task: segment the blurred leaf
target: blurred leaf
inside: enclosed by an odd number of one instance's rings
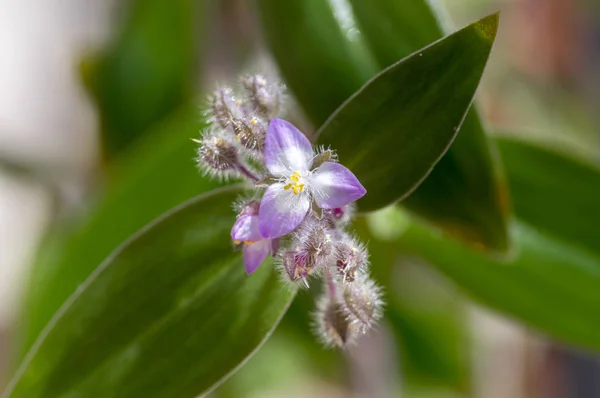
[[[469,366],[467,352],[467,337],[460,304],[457,296],[447,289],[442,278],[434,278],[426,272],[422,264],[415,264],[414,259],[407,258],[396,241],[397,235],[384,237],[380,232],[386,229],[386,223],[398,223],[395,208],[389,208],[369,216],[369,224],[374,232],[369,235],[367,225],[362,218],[357,223],[357,229],[362,240],[369,241],[371,269],[373,276],[384,287],[386,303],[385,320],[394,334],[402,362],[404,384],[444,385],[458,391],[466,391],[468,384]],[[444,330],[444,336],[440,337],[440,330]]]
[[[18,378],[11,397],[49,397],[74,395],[89,397],[195,397],[218,384],[254,352],[271,333],[290,303],[295,293],[282,287],[272,268],[266,265],[250,277],[245,273],[239,253],[233,253],[229,233],[235,217],[229,206],[241,190],[230,187],[200,196],[165,214],[131,238],[104,261],[52,319],[17,374]]]
[[[535,144],[508,138],[497,138],[496,142],[506,163],[506,169],[513,198],[515,211],[520,219],[555,236],[598,253],[600,252],[600,241],[598,237],[598,227],[600,223],[600,214],[598,207],[600,200],[600,169],[596,166]]]
[[[189,105],[176,112],[131,153],[109,170],[113,184],[90,213],[84,214],[64,231],[56,230],[51,232],[50,239],[38,254],[32,267],[30,281],[24,300],[20,330],[21,343],[18,355],[22,358],[42,329],[61,305],[108,255],[125,239],[159,215],[185,200],[216,187],[216,183],[201,177],[194,164],[195,146],[188,138],[196,136],[200,127],[198,112],[195,106]]]
[[[474,23],[404,59],[385,70],[370,81],[343,104],[319,130],[317,140],[319,144],[330,145],[338,152],[341,162],[352,170],[368,191],[367,195],[358,202],[361,211],[377,210],[409,195],[429,173],[434,165],[447,150],[457,133],[477,89],[496,34],[498,15],[494,14]]]
[[[351,38],[350,33],[337,23],[330,0],[256,0],[264,35],[271,51],[287,84],[311,121],[317,126],[322,124],[339,105],[378,71],[367,51],[361,46],[360,37]]]
[[[398,242],[404,249],[419,255],[436,267],[478,300],[492,307],[517,318],[526,324],[563,340],[600,350],[600,337],[597,332],[600,325],[600,258],[567,243],[536,231],[532,227],[520,222],[514,224],[515,248],[514,258],[509,261],[496,260],[487,255],[470,250],[458,242],[447,238],[417,222],[413,222]]]
[[[424,182],[402,203],[406,208],[450,231],[455,235],[474,243],[497,250],[508,249],[507,218],[509,211],[509,200],[504,181],[498,170],[494,146],[487,138],[476,110],[471,108],[453,145],[436,166]],[[424,0],[403,1],[393,0],[350,0],[355,12],[358,24],[381,67],[386,67],[417,50],[425,45],[442,37],[443,33],[432,3]]]
[[[142,134],[149,132],[149,127],[189,100],[195,88],[194,74],[198,72],[198,59],[197,54],[201,41],[205,1],[183,0],[131,0],[120,4],[120,11],[125,14],[122,26],[113,43],[98,58],[85,60],[82,66],[83,77],[94,96],[100,109],[102,125],[102,137],[105,156],[111,157],[126,149]]]

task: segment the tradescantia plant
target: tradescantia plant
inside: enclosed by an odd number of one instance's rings
[[[90,75],[106,125],[107,159],[121,151],[120,141],[139,149],[112,165],[110,189],[86,222],[52,235],[40,252],[34,267],[23,309],[16,371],[1,398],[90,397],[194,397],[214,391],[268,341],[282,320],[281,330],[302,334],[311,324],[304,316],[312,311],[314,328],[323,343],[345,349],[380,322],[402,341],[407,370],[464,392],[464,366],[452,353],[460,338],[458,320],[439,313],[433,321],[419,311],[416,301],[401,295],[394,278],[398,257],[410,254],[424,258],[478,300],[552,336],[587,347],[600,349],[596,331],[600,325],[600,259],[589,231],[597,224],[595,206],[600,178],[597,168],[525,142],[489,138],[472,103],[498,30],[498,14],[487,16],[443,38],[436,14],[427,1],[349,0],[359,25],[342,28],[328,0],[261,0],[254,2],[266,42],[286,86],[257,75],[242,77],[239,90],[226,86],[215,91],[200,126],[196,102],[186,102],[179,71],[189,71],[191,36],[173,46],[159,46],[149,53],[144,46],[152,42],[153,22],[162,21],[157,30],[192,35],[189,4],[162,0],[142,9],[111,54]],[[153,105],[109,99],[111,91],[135,92],[150,75],[166,79],[148,87]],[[313,350],[312,339],[299,350],[310,350],[311,367],[325,375],[323,349]],[[122,79],[120,65],[142,65],[156,70]],[[559,181],[569,181],[569,195],[543,177],[546,166]],[[142,138],[141,125],[157,121],[160,112],[174,112]],[[553,217],[558,209],[574,209],[566,217]],[[305,115],[306,135],[299,131],[301,110]],[[496,156],[498,150],[507,166],[505,177]],[[531,199],[538,194],[547,199],[541,207]],[[173,91],[180,100],[176,105],[166,100]],[[122,130],[130,134],[125,141],[113,136]],[[151,63],[135,54],[156,57]],[[316,310],[301,305],[316,301]],[[193,167],[194,156],[203,176]]]
[[[207,115],[212,124],[198,141],[198,166],[207,175],[223,179],[239,177],[248,180],[260,191],[252,197],[239,199],[234,207],[238,214],[231,233],[234,245],[242,248],[245,271],[251,275],[263,262],[271,252],[284,281],[294,284],[300,282],[309,287],[308,278],[322,277],[325,292],[319,300],[315,318],[317,333],[325,344],[345,347],[367,332],[382,315],[381,289],[368,277],[368,253],[365,245],[345,230],[353,218],[355,201],[363,197],[366,191],[351,171],[339,163],[336,153],[331,149],[319,148],[316,152],[305,135],[290,123],[274,116],[282,108],[281,99],[285,96],[280,85],[268,82],[262,75],[243,77],[244,91],[236,96],[231,88],[218,89],[211,97],[211,109]]]

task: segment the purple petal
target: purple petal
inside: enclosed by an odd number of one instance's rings
[[[232,227],[231,236],[233,240],[244,241],[257,241],[263,239],[259,232],[258,227],[258,215],[246,215],[238,218]]]
[[[329,162],[325,162],[313,172],[310,180],[313,196],[315,201],[320,208],[328,209],[339,208],[359,199],[366,194],[366,190],[350,170],[338,163]]]
[[[275,118],[270,121],[266,137],[265,154],[265,162],[268,169],[274,177],[287,177],[290,172],[308,170],[313,156],[312,146],[306,136],[290,123],[281,119]]]
[[[296,195],[290,190],[283,190],[284,183],[275,183],[268,188],[264,195],[260,205],[258,225],[259,231],[263,238],[277,238],[287,234],[294,230],[302,221],[305,217],[310,206],[310,196],[305,192]]]
[[[256,270],[262,263],[268,255],[270,251],[271,247],[271,239],[261,239],[261,240],[251,243],[244,245],[243,251],[243,255],[244,265],[247,273],[250,274]]]

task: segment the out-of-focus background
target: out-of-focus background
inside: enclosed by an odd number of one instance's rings
[[[0,391],[9,377],[18,316],[29,269],[39,246],[51,226],[86,212],[99,193],[114,182],[106,177],[114,162],[128,162],[128,156],[145,156],[137,148],[146,138],[136,132],[153,128],[160,120],[144,117],[149,108],[166,117],[190,96],[247,70],[274,67],[263,44],[255,16],[247,0],[210,0],[188,12],[211,16],[197,26],[199,40],[181,44],[183,50],[191,48],[185,66],[165,60],[157,75],[149,75],[147,84],[187,76],[174,91],[165,90],[160,98],[148,98],[142,86],[125,93],[88,79],[100,56],[108,51],[122,51],[124,60],[102,58],[116,78],[127,79],[128,73],[145,73],[136,63],[147,54],[129,54],[149,35],[136,37],[135,29],[149,29],[161,23],[143,15],[132,23],[127,19],[136,1],[49,0],[0,0]],[[346,355],[325,352],[323,361],[332,361],[330,373],[311,368],[312,352],[299,343],[292,345],[294,330],[277,334],[242,371],[216,392],[215,396],[292,397],[398,396],[402,390],[407,397],[453,397],[526,398],[600,397],[600,362],[592,356],[554,342],[472,302],[438,272],[412,259],[403,259],[401,285],[411,301],[420,302],[426,312],[447,312],[461,319],[461,327],[446,330],[442,322],[432,339],[448,339],[447,353],[435,351],[440,347],[419,347],[416,352],[426,352],[433,358],[455,358],[454,362],[432,365],[437,378],[420,377],[427,373],[400,368],[398,357],[411,350],[410,341],[399,344],[386,324]],[[501,11],[500,31],[479,95],[482,114],[495,134],[526,134],[599,163],[600,153],[600,2],[593,0],[445,0],[445,6],[456,28],[497,10]],[[103,119],[101,111],[120,104],[105,101],[111,95],[118,98],[134,95],[140,106],[122,112],[139,112],[139,117]],[[342,382],[335,367],[341,362],[353,383]],[[101,136],[107,125],[123,133],[117,138]],[[150,46],[172,45],[157,36]],[[123,33],[124,25],[135,27]],[[427,369],[427,363],[414,366]],[[412,343],[420,344],[419,335]]]

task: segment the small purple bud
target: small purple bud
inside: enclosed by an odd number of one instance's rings
[[[251,200],[253,199],[247,200],[241,199],[234,205],[234,209],[238,212],[238,217],[249,215],[249,216],[253,215],[257,215],[260,207],[260,200]]]
[[[297,282],[302,280],[306,278],[311,275],[313,270],[309,263],[308,258],[304,254],[297,252],[293,251],[289,251],[283,253],[281,257],[281,265],[286,274],[289,281],[293,282]]]
[[[354,217],[356,206],[354,203],[352,203],[345,206],[331,209],[323,209],[323,218],[327,220],[333,227],[340,228],[344,227],[350,223]]]
[[[345,234],[343,238],[335,244],[335,252],[337,271],[343,275],[343,280],[346,282],[353,282],[356,276],[356,272],[366,268],[368,264],[368,253],[365,245],[357,240],[357,239]]]

